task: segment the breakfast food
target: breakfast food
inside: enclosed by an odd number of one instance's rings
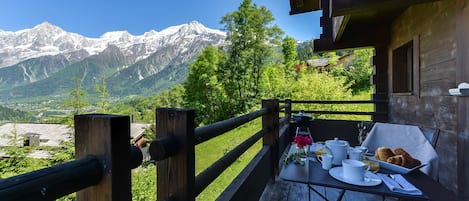
[[[327,153],[326,149],[317,149],[315,150],[314,151],[314,152],[317,156],[326,154]]]
[[[392,150],[386,147],[379,147],[375,152],[375,158],[382,161],[385,161],[388,160],[386,159],[395,155],[392,151]]]
[[[393,150],[389,148],[385,147],[381,147],[376,150],[375,154],[375,158],[382,161],[397,165],[408,168],[412,168],[417,166],[421,164],[419,160],[414,158],[407,152],[402,148],[397,148]]]
[[[401,148],[397,148],[393,151],[396,155],[387,159],[387,162],[390,163],[402,166],[408,168],[412,168],[417,166],[421,164],[421,162],[417,159],[414,158],[403,149]]]
[[[393,151],[393,153],[396,155],[400,155],[409,156],[411,155],[404,150],[405,149],[399,148],[395,148]]]

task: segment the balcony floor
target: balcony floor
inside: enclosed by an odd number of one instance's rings
[[[308,201],[308,189],[306,185],[307,184],[303,184],[285,181],[281,179],[277,178],[275,182],[269,182],[266,187],[259,201]],[[346,191],[341,201],[383,201],[382,196],[351,191]],[[315,189],[320,192],[324,195],[330,200],[336,200],[340,192],[338,189],[322,187],[318,186],[314,186]],[[324,200],[318,196],[314,191],[310,191],[311,196],[311,200]],[[397,199],[387,197],[384,201],[396,201]]]

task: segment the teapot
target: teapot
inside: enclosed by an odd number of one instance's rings
[[[340,165],[342,164],[342,160],[346,159],[349,146],[349,144],[348,142],[344,140],[339,140],[337,137],[333,139],[335,140],[326,140],[325,143],[326,148],[327,152],[333,156],[333,159],[332,164],[335,165]]]

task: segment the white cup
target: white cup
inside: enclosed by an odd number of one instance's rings
[[[317,157],[318,161],[320,161],[322,165],[322,168],[326,170],[330,169],[332,166],[332,162],[333,156],[330,154],[324,154],[322,155],[318,155]]]
[[[360,161],[356,160],[348,159],[344,159],[346,160],[342,160],[342,164],[343,176],[344,179],[354,182],[360,182],[364,180],[364,175],[366,170],[369,170],[370,166]]]
[[[360,161],[362,160],[362,156],[363,152],[361,149],[353,148],[355,149],[351,149],[349,152],[349,159],[357,160]]]
[[[364,146],[355,146],[354,149],[358,149],[362,151],[363,155],[364,154],[368,152],[368,148]]]

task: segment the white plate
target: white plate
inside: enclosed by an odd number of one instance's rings
[[[372,157],[368,157],[369,160],[374,161],[379,163],[381,169],[382,168],[387,169],[397,173],[403,174],[407,174],[420,168],[427,165],[428,164],[422,164],[411,169],[407,168],[397,165],[389,163],[379,160],[375,159],[374,156]]]
[[[365,172],[365,179],[362,181],[350,181],[343,177],[342,172],[342,167],[334,167],[329,170],[329,174],[334,178],[340,181],[350,184],[361,186],[376,186],[380,184],[381,184],[382,181],[379,176],[368,171]]]

